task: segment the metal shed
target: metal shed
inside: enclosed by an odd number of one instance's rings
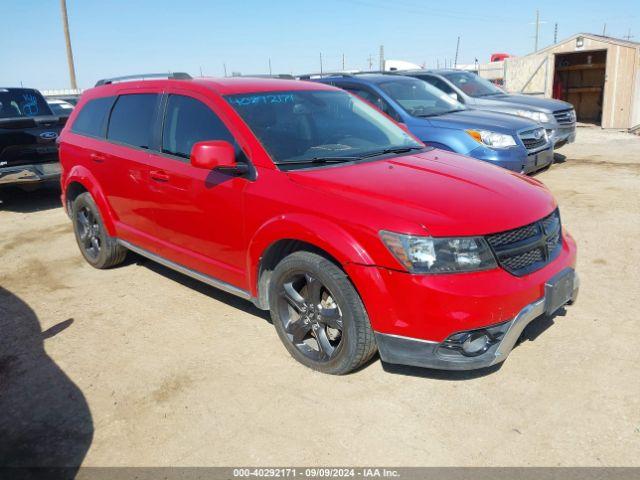
[[[575,105],[578,121],[598,124],[605,128],[632,129],[640,124],[640,43],[592,34],[580,33],[560,42],[523,57],[507,58],[504,63],[504,84],[507,91],[558,98],[567,101]]]

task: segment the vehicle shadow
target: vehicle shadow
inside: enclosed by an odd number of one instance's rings
[[[564,155],[563,155],[556,152],[554,154],[554,164],[561,164],[566,162],[567,157]]]
[[[135,263],[176,282],[192,290],[196,291],[213,299],[224,303],[243,312],[256,316],[271,323],[269,312],[258,309],[252,302],[236,296],[192,278],[132,252],[128,252],[128,258],[127,263]]]
[[[42,468],[55,470],[54,478],[74,478],[92,442],[94,429],[91,413],[83,393],[46,353],[44,347],[44,340],[59,334],[73,324],[73,319],[68,319],[42,332],[37,316],[30,307],[13,294],[0,286],[0,468],[17,467],[18,471],[11,470],[11,478],[29,478],[33,468],[38,467],[33,473],[33,478],[42,478]]]
[[[29,191],[13,187],[7,187],[0,189],[0,210],[5,210],[20,213],[29,213],[57,208],[61,208],[60,193],[60,186],[56,183],[51,183],[42,186],[37,189]]]
[[[425,378],[450,381],[454,381],[469,380],[483,377],[494,373],[502,368],[503,363],[475,370],[457,371],[432,369],[410,366],[389,364],[382,361],[383,369],[389,373]],[[521,343],[527,341],[533,341],[545,331],[553,325],[555,317],[566,315],[566,309],[562,308],[552,316],[543,315],[531,322],[523,331],[514,348],[515,351]]]

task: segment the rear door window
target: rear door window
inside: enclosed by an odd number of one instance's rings
[[[79,112],[71,128],[72,132],[84,135],[96,137],[104,137],[105,130],[108,113],[114,101],[114,97],[104,97],[91,100],[86,103]]]
[[[118,97],[112,111],[108,126],[107,139],[113,141],[135,147],[147,149],[151,148],[153,137],[154,120],[159,98],[159,94],[126,94]]]
[[[162,145],[162,152],[168,154],[177,156],[182,158],[189,159],[194,144],[201,141],[220,140],[226,141],[235,146],[235,142],[233,136],[215,113],[205,104],[194,98],[181,95],[170,95],[167,102],[166,113],[163,126]],[[236,146],[236,152],[240,150]]]

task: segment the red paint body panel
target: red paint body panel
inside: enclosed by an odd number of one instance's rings
[[[260,259],[271,245],[283,238],[303,241],[323,249],[340,263],[361,295],[375,331],[438,341],[457,331],[508,321],[524,306],[542,296],[545,281],[564,268],[575,265],[576,247],[565,231],[562,253],[543,269],[518,278],[499,268],[485,272],[447,275],[414,275],[407,273],[378,238],[379,230],[438,236],[484,235],[523,226],[546,216],[557,207],[552,195],[541,182],[466,157],[438,150],[380,160],[286,172],[278,170],[257,138],[221,96],[238,93],[301,90],[335,90],[320,83],[266,79],[196,79],[129,82],[98,87],[85,92],[62,133],[60,147],[63,199],[71,182],[78,182],[91,192],[102,214],[109,233],[167,259],[230,284],[256,296]],[[231,177],[196,167],[161,154],[74,134],[69,130],[84,104],[92,98],[138,92],[174,93],[193,97],[205,103],[222,120],[255,168],[255,178]]]

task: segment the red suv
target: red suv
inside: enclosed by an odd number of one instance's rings
[[[343,374],[361,366],[378,351],[385,362],[444,369],[474,369],[502,362],[509,353],[526,325],[537,317],[554,312],[577,298],[576,243],[561,225],[556,201],[540,182],[467,157],[426,147],[388,117],[351,94],[327,85],[290,80],[260,79],[192,79],[184,73],[160,80],[108,79],[84,94],[61,135],[62,197],[83,256],[93,267],[106,268],[120,264],[129,250],[255,303],[259,308],[269,310],[277,333],[291,355],[306,366],[328,373]]]

